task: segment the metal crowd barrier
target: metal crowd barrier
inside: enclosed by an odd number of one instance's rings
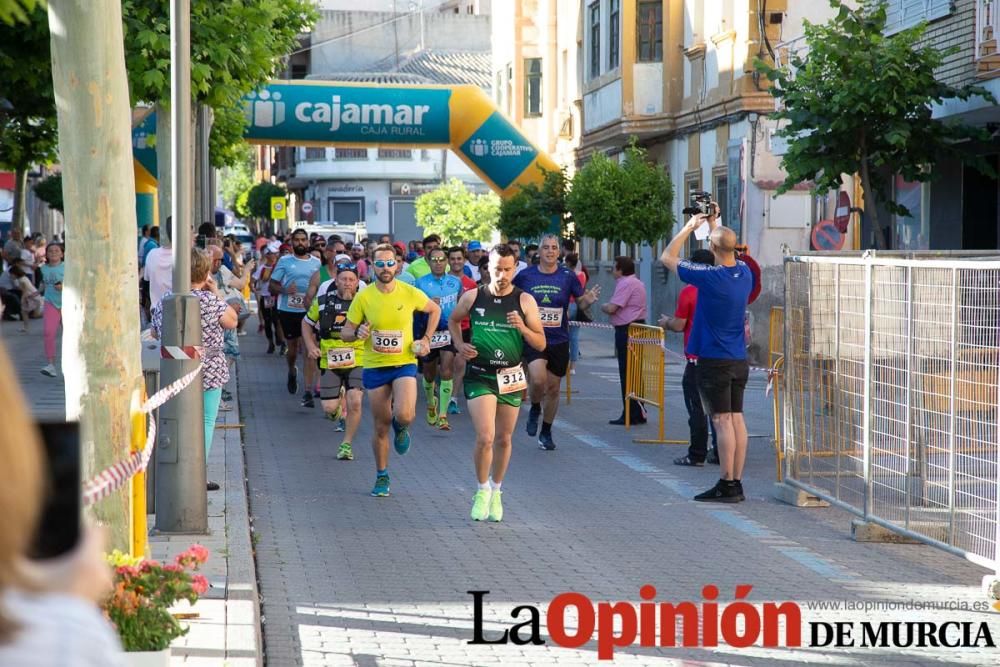
[[[628,407],[628,400],[633,399],[646,405],[656,407],[658,412],[658,439],[634,439],[633,442],[645,444],[688,444],[686,440],[670,440],[664,438],[665,356],[664,330],[660,327],[638,324],[630,324],[628,334],[626,380],[626,402],[624,411],[626,423],[626,430],[630,428],[631,411]]]
[[[780,432],[785,481],[883,527],[962,556],[1000,574],[1000,470],[998,466],[1000,355],[1000,259],[935,258],[804,254],[785,257],[783,428]]]

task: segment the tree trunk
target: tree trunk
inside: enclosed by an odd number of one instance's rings
[[[158,221],[161,228],[161,236],[166,228],[166,221],[171,215],[171,137],[172,131],[170,110],[168,105],[163,103],[155,104],[156,124],[157,185]]]
[[[18,241],[22,241],[25,231],[26,203],[27,173],[27,167],[15,169],[15,183],[14,200],[12,217],[11,239]]]
[[[861,174],[864,206],[865,213],[869,213],[872,226],[874,232],[877,249],[884,250],[887,248],[886,240],[880,225],[875,192],[872,186],[869,166],[867,156],[862,148]]]
[[[142,383],[140,357],[137,276],[135,191],[132,161],[129,92],[126,79],[120,0],[50,0],[48,9],[51,32],[52,73],[60,131],[59,153],[64,175],[66,234],[69,248],[63,295],[63,356],[67,419],[80,419],[85,479],[128,456],[130,441],[130,404],[139,394]],[[111,530],[111,547],[129,551],[130,498],[127,487],[94,506],[94,515]]]
[[[192,154],[194,158],[194,205],[196,213],[195,220],[196,226],[206,222],[215,222],[214,213],[215,207],[212,172],[209,155],[209,140],[212,123],[212,113],[210,108],[203,104],[195,104],[192,116],[194,129],[192,133],[194,141],[194,150]]]

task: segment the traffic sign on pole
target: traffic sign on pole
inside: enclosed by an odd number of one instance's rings
[[[302,214],[308,215],[313,212],[313,207],[312,203],[307,201],[302,204],[301,208]]]
[[[833,221],[837,228],[842,234],[846,234],[850,218],[850,206],[851,204],[849,195],[844,191],[840,191],[838,195],[837,208],[836,206],[835,216]]]
[[[282,220],[286,219],[287,215],[285,200],[283,196],[271,197],[271,219],[276,220]]]
[[[844,245],[846,237],[839,229],[837,225],[831,220],[822,220],[814,226],[811,236],[812,246],[814,250],[825,251],[838,251],[842,249]]]

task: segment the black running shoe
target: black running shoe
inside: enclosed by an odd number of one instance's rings
[[[735,483],[738,494],[739,499],[741,502],[746,500],[746,496],[745,496],[741,481],[739,480],[735,480]]]
[[[312,393],[308,391],[303,394],[301,403],[301,407],[310,408],[314,408],[315,406]]]
[[[269,355],[274,353],[276,348],[275,346],[272,341],[272,343],[269,343],[266,353],[267,354]]]
[[[526,427],[529,436],[535,436],[538,431],[539,418],[541,414],[541,409],[536,410],[533,406],[529,411]]]
[[[297,368],[293,368],[289,370],[287,378],[287,387],[288,393],[293,394],[297,393],[298,388],[297,375]]]
[[[693,497],[695,501],[725,503],[732,504],[740,502],[740,496],[735,482],[723,480],[720,479],[715,486],[707,491]]]
[[[551,451],[556,449],[556,445],[553,440],[551,433],[542,433],[538,438],[539,448],[546,451]]]

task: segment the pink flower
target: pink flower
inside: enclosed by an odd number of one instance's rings
[[[209,589],[209,584],[206,578],[202,575],[194,575],[192,579],[192,590],[199,595],[203,594]]]
[[[177,564],[171,564],[163,566],[163,570],[169,572],[176,573],[184,571],[184,568]]]
[[[175,560],[176,563],[185,567],[197,568],[197,565],[205,562],[208,558],[209,552],[207,548],[199,544],[195,544],[188,549],[177,556]]]
[[[209,556],[209,550],[201,544],[195,544],[190,547],[188,551],[195,559],[198,563],[202,563],[206,562]]]

